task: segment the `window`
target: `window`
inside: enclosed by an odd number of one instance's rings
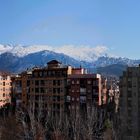
[[[76,84],[79,84],[79,80],[77,80]]]
[[[56,88],[53,88],[53,93],[56,93]]]
[[[35,93],[39,93],[39,88],[35,88]]]
[[[60,96],[57,96],[57,101],[60,101]]]
[[[63,91],[63,89],[61,87],[60,90],[61,94]]]
[[[3,86],[5,86],[5,82],[3,82]]]
[[[67,101],[70,101],[71,99],[70,95],[69,97],[68,95],[66,98]]]
[[[57,93],[60,93],[60,88],[57,88]]]
[[[84,96],[80,96],[80,101],[81,103],[85,103],[86,101],[86,97]]]
[[[56,85],[56,80],[53,80],[53,85]]]
[[[91,84],[91,80],[88,80],[87,83],[90,84]]]
[[[31,81],[27,80],[27,86],[30,86],[30,82]]]
[[[41,80],[40,83],[42,86],[45,85],[45,81],[43,80]]]
[[[130,91],[127,92],[127,97],[132,97],[132,92]]]
[[[39,81],[37,79],[35,82],[36,87],[37,86],[39,85]]]
[[[49,88],[49,93],[52,93],[52,88]]]
[[[128,100],[127,103],[128,107],[132,107],[132,103],[131,100]]]
[[[76,91],[79,92],[79,90]]]
[[[40,88],[40,93],[45,93],[45,92],[44,88]]]
[[[60,85],[60,80],[58,80],[57,83],[57,85]]]
[[[38,76],[38,72],[34,72],[33,76],[34,75],[36,78]]]
[[[39,72],[39,76],[42,77],[43,75],[43,73],[41,72]]]
[[[57,104],[57,109],[60,109],[60,104]]]
[[[92,90],[88,90],[88,93],[92,92],[90,91]]]
[[[132,86],[132,82],[130,81],[128,81],[128,88],[131,88]]]
[[[75,83],[73,79],[72,82],[73,85]]]

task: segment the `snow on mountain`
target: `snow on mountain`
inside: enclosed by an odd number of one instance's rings
[[[51,50],[52,48],[48,46],[38,45],[26,46],[18,45],[12,46],[14,45],[0,45],[0,54],[7,52],[9,52],[19,57],[23,57],[29,54],[38,52],[46,50]]]
[[[1,45],[0,43],[0,54],[4,53],[12,49],[13,47],[9,45]]]
[[[7,52],[13,53],[15,55],[19,57],[23,57],[29,54],[34,53],[41,51],[47,50],[56,52],[57,53],[63,53],[78,60],[83,61],[92,62],[96,60],[101,56],[105,55],[108,49],[107,47],[103,46],[92,47],[90,46],[81,46],[67,45],[55,47],[46,45],[33,45],[29,46],[15,45],[16,46],[10,45],[0,45],[0,54]]]
[[[114,64],[129,65],[130,66],[134,65],[138,65],[139,61],[138,60],[134,60],[126,58],[116,57],[118,58],[114,57],[103,56],[101,57],[100,57],[94,62],[97,67],[102,67]]]
[[[96,72],[96,71],[100,73],[110,75],[108,74],[119,76],[122,72],[127,66],[137,65],[140,64],[140,60],[134,60],[126,58],[116,57],[112,57],[107,55],[103,55],[106,50],[106,48],[100,46],[95,48],[85,47],[84,46],[79,49],[78,47],[72,46],[66,46],[54,48],[49,46],[37,46],[39,45],[33,46],[24,46],[18,45],[20,46],[4,45],[0,45],[0,70],[4,70],[16,73],[17,72],[21,72],[27,69],[27,68],[31,68],[35,66],[41,66],[41,67],[46,65],[48,61],[55,59],[56,59],[66,65],[70,65],[74,67],[78,67],[81,66],[88,69],[91,73],[92,71]],[[76,59],[73,58],[78,58]]]
[[[60,53],[60,52],[70,56],[78,60],[90,62],[92,62],[98,59],[98,57],[105,55],[106,51],[107,51],[107,47],[103,46],[92,47],[88,46],[78,46],[70,45],[67,45],[60,47],[57,49],[53,51],[57,52]]]

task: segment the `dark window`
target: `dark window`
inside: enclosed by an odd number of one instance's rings
[[[60,80],[59,81],[58,79],[57,84],[60,85]]]
[[[39,76],[42,77],[43,76],[43,72],[39,72]]]
[[[60,104],[57,104],[57,109],[60,109]]]
[[[58,88],[57,91],[57,93],[60,93],[60,88]]]
[[[39,84],[39,80],[36,80],[35,83],[36,86],[40,85]]]
[[[45,85],[45,81],[43,80],[40,81],[40,82],[42,86]]]
[[[30,86],[30,82],[31,81],[27,80],[27,86]]]
[[[128,107],[132,107],[132,102],[133,101],[129,100],[127,102]]]
[[[35,93],[39,93],[39,88],[35,88]]]
[[[3,86],[5,86],[5,82],[3,82]]]
[[[60,96],[57,96],[57,101],[60,101]]]
[[[132,97],[132,92],[130,91],[127,92],[127,97]]]
[[[53,88],[53,93],[56,93],[56,88]]]
[[[46,93],[45,92],[44,88],[40,88],[40,92],[42,93]]]
[[[53,85],[56,85],[56,80],[53,80]]]

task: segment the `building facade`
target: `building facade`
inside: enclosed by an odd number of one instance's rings
[[[11,78],[10,74],[9,74],[5,72],[0,72],[0,107],[4,106],[6,104],[11,102]]]
[[[93,106],[98,106],[105,105],[106,103],[107,98],[106,79],[104,78],[99,74],[87,74],[86,70],[80,67],[81,68],[73,68],[70,66],[66,66],[55,60],[51,60],[53,61],[48,62],[46,67],[40,68],[36,67],[30,70],[28,70],[12,78],[13,95],[15,96],[16,100],[16,106],[20,106],[34,110],[36,114],[40,111],[43,112],[50,112],[54,117],[56,113],[57,114],[60,114],[64,112],[68,112],[76,108],[76,109],[85,108],[90,108]]]
[[[124,73],[123,71],[123,76],[120,77],[120,111],[121,127],[120,129],[122,133],[121,136],[122,136],[121,139],[126,140],[138,140],[140,137],[140,66],[138,67],[128,67],[126,71]]]
[[[13,97],[15,97],[16,102],[16,106],[21,106],[32,110],[36,113],[40,111],[43,112],[51,112],[54,117],[56,113],[58,116],[60,113],[65,111],[65,99],[67,91],[67,78],[70,73],[71,75],[72,70],[71,66],[66,66],[55,60],[51,60],[53,61],[48,62],[46,67],[42,68],[36,67],[30,70],[25,71],[18,75],[13,77],[12,80]]]
[[[100,106],[104,104],[106,104],[106,87],[105,80],[103,80],[100,74],[73,74],[68,76],[68,89],[67,102],[69,102],[69,109],[72,110],[80,110],[78,109],[82,106],[86,106],[84,107],[89,108],[93,106]]]

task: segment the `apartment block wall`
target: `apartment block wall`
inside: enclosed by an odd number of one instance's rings
[[[105,84],[103,88],[102,83],[103,85],[101,75],[97,74],[82,74],[80,75],[76,74],[74,75],[69,75],[68,78],[68,89],[67,102],[70,102],[69,107],[71,110],[76,108],[79,109],[80,105],[86,104],[85,105],[90,107],[94,105],[100,106],[101,105],[106,103],[106,95]]]
[[[23,88],[27,88],[25,87],[23,87],[22,84],[22,74],[18,75],[16,75],[12,76],[12,95],[13,105],[18,106],[16,107],[20,107],[25,104],[25,102],[22,97],[24,96],[22,95],[26,93],[23,92]]]
[[[47,67],[41,68],[34,68],[29,72],[25,72],[21,74],[22,92],[22,96],[21,101],[22,99],[22,105],[29,107],[37,112],[42,110],[43,111],[50,112],[54,115],[56,114],[60,114],[60,112],[64,112],[65,106],[64,107],[65,101],[67,80],[67,76],[70,72],[71,74],[71,67],[68,67],[63,65],[57,61],[55,60],[56,61],[53,60],[48,63]]]
[[[4,72],[0,73],[0,107],[4,106],[6,103],[10,103],[11,101],[11,79],[10,75],[11,74],[3,73]]]
[[[123,138],[124,139],[128,139],[137,140],[140,136],[140,67],[128,67],[126,71],[124,72],[122,77],[120,77],[120,107],[121,125],[121,130]]]
[[[23,72],[13,80],[14,90],[15,96],[17,96],[17,104],[21,103],[22,106],[26,108],[29,107],[36,111],[37,112],[40,110],[47,112],[51,112],[53,115],[58,114],[62,112],[68,111],[68,108],[73,108],[74,106],[79,109],[81,105],[84,106],[92,107],[94,105],[100,106],[104,104],[106,104],[106,80],[102,78],[100,74],[87,74],[83,73],[83,68],[74,69],[73,70],[71,66],[66,66],[55,60],[48,62],[47,66],[43,68],[38,68],[36,67],[30,70]],[[77,74],[72,74],[72,73],[76,73]]]

